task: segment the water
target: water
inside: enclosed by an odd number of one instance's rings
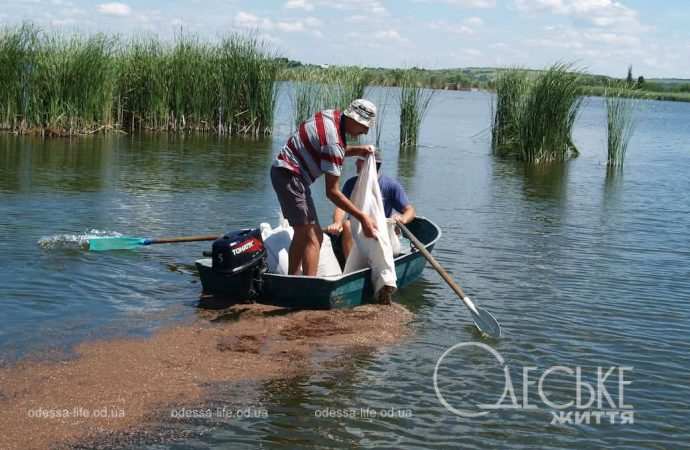
[[[384,125],[384,171],[401,179],[420,214],[433,219],[444,231],[434,254],[475,300],[499,318],[505,337],[499,341],[482,341],[469,324],[467,311],[429,267],[421,280],[396,298],[416,314],[412,338],[394,347],[361,352],[297,379],[248,384],[242,390],[269,413],[267,418],[186,422],[161,419],[159,427],[186,432],[178,448],[404,447],[409,448],[675,448],[687,445],[690,359],[690,263],[688,215],[690,211],[690,183],[685,170],[690,164],[690,103],[644,102],[623,173],[607,173],[602,101],[589,98],[574,133],[581,157],[561,166],[533,169],[489,155],[490,96],[480,93],[439,92],[422,129],[420,148],[414,153],[397,155],[395,107],[390,107]],[[115,136],[43,141],[37,138],[0,135],[0,359],[11,362],[29,355],[68,351],[76,343],[95,338],[147,334],[161,326],[196,319],[200,286],[192,263],[208,243],[154,246],[138,251],[91,254],[80,249],[79,241],[92,234],[121,234],[158,237],[219,232],[274,221],[278,207],[268,179],[269,163],[289,132],[288,104],[283,97],[278,114],[279,129],[273,138],[257,142],[197,137]],[[522,367],[534,365],[533,380],[553,366],[581,367],[584,380],[596,383],[596,367],[627,366],[624,404],[633,405],[634,424],[551,424],[552,415],[539,397],[536,385],[528,386],[528,400],[540,408],[493,411],[480,419],[453,416],[438,400],[431,380],[437,360],[451,345],[463,342],[485,342],[505,357],[520,404],[523,397]],[[488,352],[473,348],[450,354],[439,369],[440,390],[450,405],[471,410],[477,402],[495,402],[504,388],[503,375]],[[575,398],[575,378],[554,372],[545,383],[549,398],[562,403]],[[327,407],[401,411],[402,417],[316,417]],[[313,189],[322,222],[327,223],[331,212],[320,185]],[[238,404],[232,387],[218,397],[219,404]],[[615,372],[606,383],[615,402],[619,401]],[[161,448],[143,440],[132,448]]]

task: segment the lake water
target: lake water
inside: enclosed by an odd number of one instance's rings
[[[415,313],[412,336],[402,344],[373,351],[358,351],[331,370],[316,371],[300,378],[247,385],[254,401],[268,410],[268,418],[184,423],[161,419],[159,428],[186,431],[185,438],[163,444],[175,448],[294,448],[299,447],[468,448],[678,448],[690,442],[690,249],[690,176],[690,103],[644,102],[637,116],[637,126],[622,173],[607,173],[603,102],[588,98],[574,133],[581,156],[565,164],[535,169],[493,157],[489,148],[490,96],[484,93],[438,92],[424,124],[417,152],[398,154],[396,106],[388,107],[383,126],[384,172],[400,179],[419,212],[439,224],[444,233],[434,252],[440,262],[479,304],[493,313],[504,327],[501,341],[481,340],[472,329],[465,308],[430,267],[416,284],[398,294],[395,299]],[[91,339],[148,334],[162,326],[196,319],[200,285],[192,262],[208,244],[153,246],[140,251],[93,254],[81,250],[76,241],[91,233],[118,233],[155,237],[215,233],[276,221],[278,206],[267,175],[273,157],[287,137],[290,126],[289,101],[280,97],[275,136],[261,141],[193,137],[109,135],[68,140],[0,135],[0,360],[10,364],[25,357],[67,352],[77,343]],[[505,359],[520,408],[493,410],[478,419],[454,415],[439,402],[432,378],[439,357],[454,344],[485,342]],[[474,345],[450,352],[438,368],[439,391],[450,406],[477,413],[477,402],[494,403],[506,386],[502,370],[489,352]],[[604,394],[601,406],[562,409],[573,412],[619,409],[618,375],[624,376],[624,402],[634,414],[634,424],[580,418],[580,423],[553,423],[552,410],[539,395],[538,378],[557,365],[542,384],[544,394],[555,404],[576,400],[576,368],[597,389],[597,368],[616,368],[604,383],[615,409]],[[323,225],[331,213],[321,181],[314,191]],[[336,419],[319,417],[326,408],[361,411]],[[162,448],[145,440],[130,444],[131,448]],[[361,408],[379,411],[379,417],[362,417]],[[533,410],[524,408],[524,387]],[[232,401],[230,391],[217,402]],[[380,417],[389,410],[398,417]],[[530,382],[522,380],[525,366]]]

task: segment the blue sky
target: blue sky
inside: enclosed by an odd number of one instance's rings
[[[254,30],[282,55],[302,61],[323,64],[349,64],[391,67],[421,66],[431,68],[482,66],[519,66],[537,68],[559,61],[573,61],[590,72],[624,77],[628,66],[632,64],[636,76],[690,78],[690,9],[686,0],[645,1],[641,0],[278,0],[271,1],[227,0],[184,0],[173,2],[158,0],[123,1],[119,2],[78,0],[3,0],[4,7],[0,11],[0,24],[14,24],[28,19],[44,27],[70,31],[119,33],[125,35],[147,32],[169,38],[179,29],[199,33],[211,39],[230,31]]]

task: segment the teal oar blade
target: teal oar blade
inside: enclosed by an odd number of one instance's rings
[[[145,238],[120,236],[122,237],[96,237],[88,240],[90,251],[127,250],[136,248],[143,245],[148,245],[149,240]]]

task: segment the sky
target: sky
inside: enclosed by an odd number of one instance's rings
[[[232,32],[253,32],[282,56],[308,63],[392,67],[417,67],[434,68],[519,66],[529,68],[542,68],[557,62],[572,62],[589,73],[625,77],[628,65],[633,65],[634,76],[690,78],[690,11],[687,0],[379,0],[181,0],[177,1],[145,0],[119,2],[78,0],[2,0],[0,24],[11,25],[31,21],[46,29],[85,33],[102,32],[125,35],[153,33],[170,40],[179,30],[196,33],[211,40]]]

